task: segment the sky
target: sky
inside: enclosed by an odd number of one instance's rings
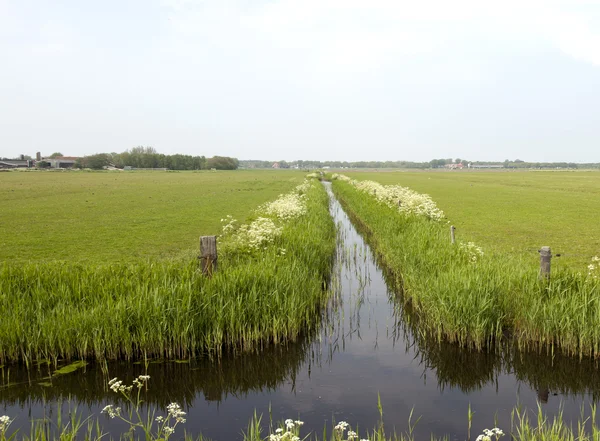
[[[600,162],[600,0],[271,0],[0,0],[0,156],[58,152],[72,156],[124,151],[143,144],[166,154],[221,155],[247,159],[283,160],[393,160],[428,161],[434,158],[465,158],[469,160],[500,160]]]

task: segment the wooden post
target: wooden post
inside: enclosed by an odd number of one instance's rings
[[[551,264],[551,257],[552,259],[551,248],[548,246],[544,246],[539,250],[540,256],[540,278],[544,278],[548,279],[550,278]]]
[[[455,244],[455,229],[457,229],[453,226],[450,227],[451,243],[454,244]]]
[[[217,269],[217,243],[216,236],[200,236],[200,258],[202,273],[210,277]]]

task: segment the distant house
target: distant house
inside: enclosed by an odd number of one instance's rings
[[[277,169],[281,168],[280,167],[280,163],[279,162],[275,162],[274,164],[273,162],[272,168]]]
[[[459,163],[455,163],[447,164],[446,163],[444,167],[450,169],[463,169],[464,167],[463,163],[461,162]]]

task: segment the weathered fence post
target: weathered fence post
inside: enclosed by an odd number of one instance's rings
[[[203,274],[210,277],[217,269],[217,243],[216,236],[200,236],[200,261]]]
[[[551,263],[551,257],[552,259],[551,248],[548,246],[544,246],[539,250],[540,256],[540,278],[550,279]]]
[[[454,244],[455,244],[455,229],[457,229],[453,226],[451,226],[450,229],[451,243]]]

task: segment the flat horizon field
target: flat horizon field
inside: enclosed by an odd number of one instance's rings
[[[359,180],[373,180],[385,185],[398,184],[429,195],[445,213],[450,223],[456,227],[456,236],[462,240],[474,242],[486,249],[493,249],[504,252],[525,254],[539,260],[537,250],[542,246],[550,246],[554,255],[560,253],[561,257],[552,259],[553,268],[567,267],[584,273],[593,256],[600,255],[600,171],[504,171],[500,172],[463,170],[459,171],[416,171],[373,172],[342,171],[342,173]]]
[[[233,171],[171,172],[18,172],[0,173],[0,261],[41,261],[56,260],[110,262],[138,258],[168,257],[199,248],[199,236],[218,234],[221,230],[221,219],[229,214],[243,222],[260,204],[275,199],[279,194],[287,192],[303,181],[306,171],[270,170],[257,171],[237,170]]]

